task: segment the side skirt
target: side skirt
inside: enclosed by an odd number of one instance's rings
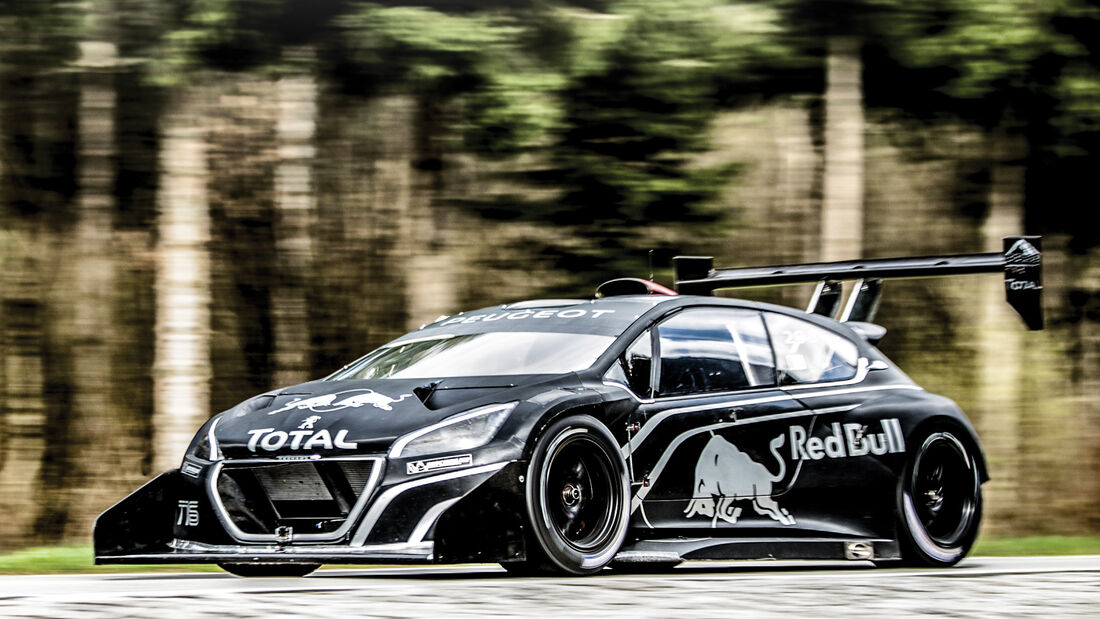
[[[624,545],[614,560],[621,563],[675,563],[682,560],[726,560],[743,559],[766,560],[796,559],[819,560],[892,560],[901,558],[900,549],[895,539],[840,538],[785,538],[775,537],[737,539],[703,538],[647,539]]]
[[[431,563],[433,555],[433,543],[429,541],[417,544],[389,544],[364,547],[330,546],[269,546],[265,547],[247,546],[212,545],[174,540],[167,552],[135,553],[96,557],[95,564],[216,563],[220,562],[269,564],[274,563],[307,563],[311,562],[333,564],[408,563]]]

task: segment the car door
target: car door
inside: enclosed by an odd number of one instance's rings
[[[759,311],[724,306],[683,309],[659,322],[650,333],[653,356],[650,391],[652,396],[641,403],[630,445],[631,467],[639,484],[632,506],[646,526],[661,528],[720,528],[754,526],[790,526],[795,519],[773,498],[782,494],[794,476],[784,451],[786,425],[809,414],[799,401],[778,387],[772,350]]]
[[[763,312],[775,352],[779,383],[783,390],[800,401],[814,415],[790,426],[787,441],[791,462],[800,472],[798,480],[787,496],[788,509],[795,510],[819,532],[874,537],[872,523],[891,522],[882,505],[891,506],[895,480],[890,459],[904,457],[904,440],[896,413],[884,413],[872,402],[889,395],[895,386],[868,380],[868,361],[860,356],[856,342],[838,333],[797,317],[775,312]]]

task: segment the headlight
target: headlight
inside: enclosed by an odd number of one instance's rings
[[[212,420],[212,422],[202,428],[193,440],[186,454],[203,460],[212,461],[220,460],[223,458],[214,431],[221,417]]]
[[[450,417],[437,424],[411,432],[397,439],[392,446],[389,453],[390,458],[418,456],[442,452],[471,449],[482,446],[490,441],[508,415],[516,407],[517,402],[482,407]]]

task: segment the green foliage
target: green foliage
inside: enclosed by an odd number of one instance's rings
[[[345,10],[346,0],[191,0],[180,3],[172,18],[166,18],[166,32],[152,54],[151,80],[158,84],[171,85],[188,81],[197,69],[209,67],[226,70],[244,71],[279,64],[283,46],[314,41],[323,34],[330,19]]]
[[[1043,556],[1100,554],[1100,537],[1094,536],[1033,536],[1027,537],[979,538],[972,553],[979,556]]]
[[[1089,197],[1092,191],[1088,183],[1096,152],[1100,152],[1100,46],[1100,8],[1094,0],[1060,0],[1038,3],[1025,0],[938,0],[918,7],[907,6],[881,15],[876,36],[897,64],[887,75],[869,71],[869,78],[882,91],[896,84],[896,94],[889,103],[922,115],[952,114],[984,127],[1000,126],[1023,133],[1027,143],[1029,225],[1037,232],[1070,232],[1073,246],[1082,250],[1100,243],[1100,231],[1077,225],[1082,211],[1096,209]]]
[[[707,148],[707,131],[718,109],[716,75],[731,68],[724,65],[719,44],[722,34],[710,17],[708,3],[640,3],[616,44],[605,51],[604,69],[580,77],[563,93],[566,125],[552,154],[553,182],[564,190],[560,201],[547,213],[552,222],[574,226],[577,236],[591,240],[589,247],[568,252],[568,262],[575,268],[638,271],[646,249],[712,233],[723,214],[710,202],[732,178],[730,166],[706,168],[692,166],[692,159]]]
[[[35,547],[0,555],[0,574],[40,574],[65,573],[139,572],[155,571],[220,572],[220,568],[214,565],[127,565],[95,566],[92,548],[86,545],[77,546],[47,546]]]
[[[452,15],[422,8],[408,7],[385,7],[375,4],[356,4],[352,11],[336,20],[340,36],[335,69],[348,88],[366,93],[377,92],[388,87],[424,92],[436,91],[441,97],[467,91],[485,82],[495,55],[508,52],[511,43],[520,29],[504,16],[474,14]]]
[[[964,0],[940,0],[935,5],[916,10],[897,11],[883,20],[886,33],[893,35],[891,51],[902,64],[910,68],[951,67],[956,74],[941,86],[948,95],[958,98],[983,98],[999,90],[1023,86],[1030,67],[1040,55],[1050,52],[1056,43],[1045,23],[1045,11],[1037,11],[1038,4],[1021,0],[986,0],[982,2],[968,2]]]
[[[0,31],[3,35],[0,45],[0,66],[7,64],[40,67],[57,67],[75,61],[79,54],[76,44],[80,35],[81,15],[73,10],[59,10],[55,3],[48,0],[0,0]]]
[[[521,152],[525,143],[538,146],[540,164],[520,175],[555,192],[552,198],[535,200],[510,197],[480,206],[480,213],[490,217],[552,224],[558,233],[538,238],[530,249],[547,256],[564,272],[584,272],[594,277],[644,273],[646,250],[685,244],[719,232],[725,214],[715,202],[717,194],[734,176],[736,165],[696,166],[695,158],[707,149],[707,133],[719,107],[718,75],[731,71],[721,29],[713,19],[711,2],[618,3],[613,18],[574,11],[565,15],[577,27],[573,39],[583,48],[585,62],[569,56],[556,66],[527,67],[528,72],[541,69],[545,78],[527,77],[529,87],[490,89],[498,107],[485,106],[471,121],[467,140],[482,146],[493,130],[514,138],[502,152]],[[523,83],[513,77],[491,83]],[[526,131],[509,133],[507,127],[526,127]],[[525,69],[514,64],[504,70]],[[547,140],[537,140],[543,129]]]

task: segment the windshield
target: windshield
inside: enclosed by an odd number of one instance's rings
[[[448,335],[391,344],[378,349],[332,376],[331,380],[391,378],[425,378],[536,374],[557,374],[578,371],[590,367],[615,339],[610,336],[567,333],[535,332],[491,332],[465,335]]]

